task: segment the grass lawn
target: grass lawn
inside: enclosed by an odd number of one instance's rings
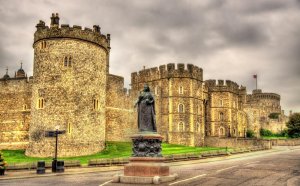
[[[132,146],[131,142],[107,142],[107,146],[106,149],[101,152],[92,155],[75,157],[61,158],[64,160],[78,160],[83,164],[88,164],[89,159],[93,159],[114,158],[127,157],[131,156],[132,149],[131,151]],[[211,151],[224,149],[226,148],[210,147],[191,147],[180,145],[175,145],[163,143],[162,146],[163,152],[162,150],[163,155],[179,154],[192,153],[198,153],[207,151]],[[23,150],[2,150],[3,155],[5,160],[8,164],[11,163],[34,162],[38,161],[39,160],[51,161],[53,157],[45,158],[38,158],[25,156],[25,151]]]
[[[262,136],[262,139],[289,139],[289,137],[283,137],[269,136]]]

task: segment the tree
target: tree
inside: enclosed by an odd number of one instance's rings
[[[288,130],[288,135],[293,138],[295,138],[300,137],[300,113],[295,113],[291,115],[287,124]]]

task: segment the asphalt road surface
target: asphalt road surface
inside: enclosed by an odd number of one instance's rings
[[[216,185],[221,186],[233,186],[237,185],[246,186],[260,186],[281,186],[285,185],[290,186],[300,186],[300,147],[274,147],[273,150],[241,154],[227,157],[223,157],[200,160],[179,162],[171,163],[170,166],[171,173],[176,173],[180,176],[177,180],[160,185],[165,185],[180,186],[178,185],[194,186],[198,185],[205,186],[212,186]],[[114,185],[118,186],[123,185],[133,186],[133,184],[121,184],[111,183],[112,176],[123,171],[112,171],[110,172],[104,172],[88,173],[72,175],[66,175],[20,179],[4,180],[0,180],[0,185],[15,186],[35,186],[39,185],[54,186],[66,185],[75,186],[110,186]]]

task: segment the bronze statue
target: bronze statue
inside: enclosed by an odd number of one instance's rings
[[[144,89],[140,94],[135,104],[135,107],[138,106],[138,128],[140,132],[157,132],[155,117],[155,101],[153,95],[151,94],[149,86],[146,83],[144,86]]]

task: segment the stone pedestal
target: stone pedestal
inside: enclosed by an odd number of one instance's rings
[[[161,150],[162,136],[156,133],[141,133],[132,136],[133,146],[133,152],[132,157],[128,160],[130,160],[129,164],[125,165],[124,170],[124,175],[118,175],[114,177],[113,182],[129,183],[142,184],[150,184],[152,183],[157,184],[174,180],[177,178],[177,175],[170,175],[169,171],[169,167],[164,163],[165,159],[162,157]]]

